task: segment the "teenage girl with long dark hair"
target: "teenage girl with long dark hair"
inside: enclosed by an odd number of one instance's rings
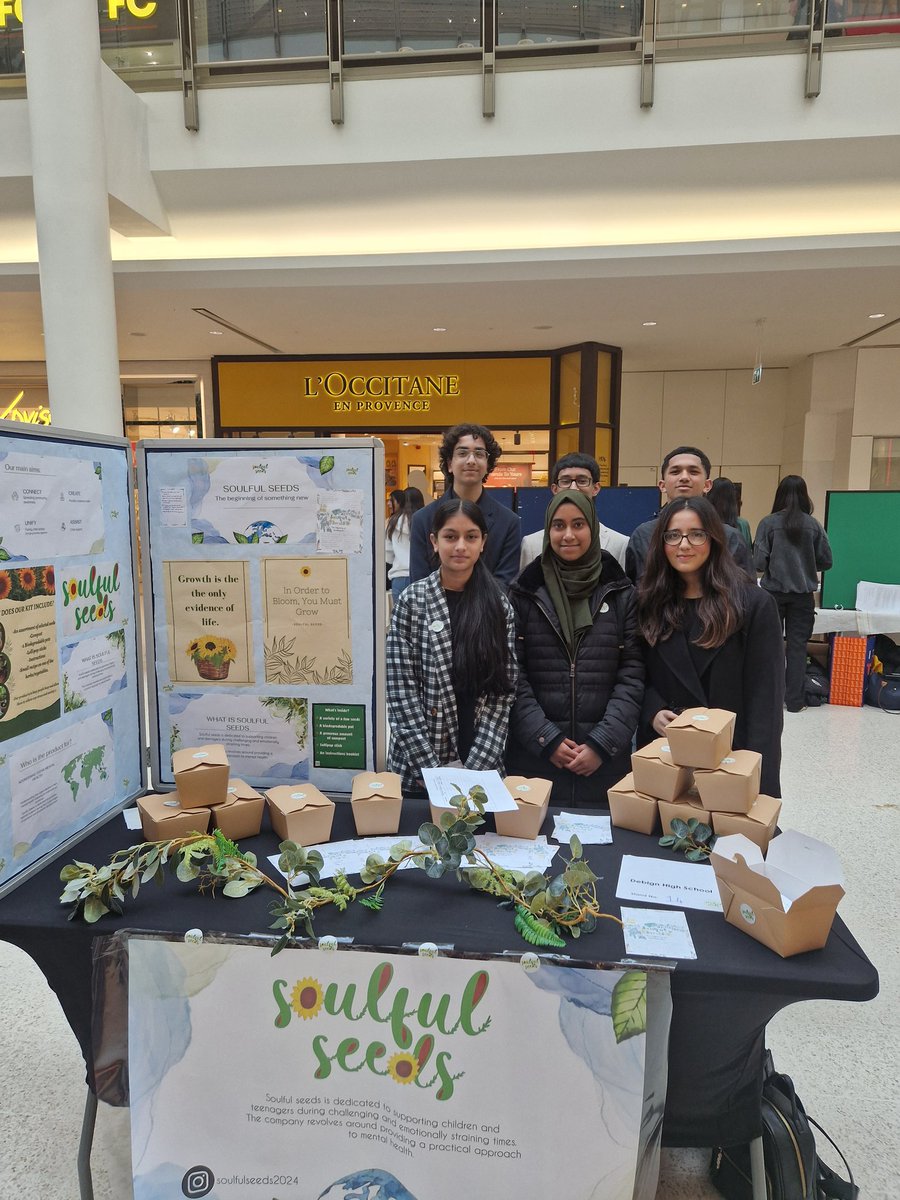
[[[514,618],[511,607],[482,560],[488,528],[477,504],[456,498],[436,508],[430,538],[439,563],[437,571],[405,588],[394,607],[387,639],[387,704],[391,735],[387,769],[401,773],[405,794],[423,792],[422,769],[460,762],[469,770],[502,769],[510,713],[516,681]]]
[[[758,527],[754,547],[754,559],[757,570],[762,572],[761,585],[776,601],[786,640],[786,707],[789,712],[799,712],[805,708],[806,647],[813,630],[815,617],[814,594],[819,585],[819,572],[832,566],[832,552],[825,530],[812,516],[813,507],[804,478],[789,474],[781,480],[775,494],[771,514],[763,518]]]
[[[784,683],[783,648],[777,609],[769,594],[751,583],[728,551],[723,524],[712,505],[701,496],[671,501],[660,514],[650,542],[645,570],[638,589],[638,623],[645,645],[646,684],[639,741],[642,745],[664,734],[669,723],[684,708],[702,706],[732,710],[737,716],[733,748],[756,750],[762,755],[761,791],[780,797],[781,730]]]

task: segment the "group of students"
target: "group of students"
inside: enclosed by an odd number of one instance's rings
[[[395,599],[387,643],[387,702],[391,734],[388,768],[401,774],[407,795],[423,792],[422,769],[457,764],[476,770],[494,769],[553,781],[553,804],[602,805],[608,788],[628,772],[631,748],[661,736],[679,711],[694,706],[725,708],[737,714],[733,746],[762,754],[761,791],[780,797],[781,736],[786,675],[782,622],[802,585],[813,608],[808,566],[830,563],[825,535],[795,492],[757,530],[756,563],[764,572],[761,588],[744,534],[722,520],[705,495],[711,487],[709,459],[695,447],[678,447],[663,460],[660,485],[666,504],[657,518],[640,525],[627,540],[600,525],[593,500],[599,489],[599,467],[589,455],[568,454],[553,467],[550,501],[539,546],[523,547],[516,516],[494,501],[483,486],[501,451],[488,429],[466,423],[447,432],[441,447],[441,464],[449,483],[445,495],[414,514],[410,523],[410,583]]]

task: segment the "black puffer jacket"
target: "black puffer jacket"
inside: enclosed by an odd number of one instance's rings
[[[516,645],[519,670],[517,693],[510,721],[507,768],[510,773],[551,779],[554,784],[552,803],[606,806],[606,789],[628,772],[632,739],[640,715],[644,672],[636,625],[635,597],[632,586],[616,560],[604,551],[601,578],[590,603],[594,624],[582,637],[573,662],[561,634],[559,621],[545,584],[540,559],[528,565],[508,595],[516,615]],[[565,737],[592,744],[604,762],[592,776],[582,777],[553,766],[548,757]]]

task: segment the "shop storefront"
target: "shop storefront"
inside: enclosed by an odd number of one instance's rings
[[[387,488],[415,485],[437,494],[444,484],[438,465],[438,447],[443,429],[467,420],[491,427],[505,453],[489,482],[501,487],[546,486],[549,466],[560,455],[577,449],[593,455],[600,461],[603,484],[616,484],[621,350],[592,342],[556,350],[507,354],[339,357],[284,356],[222,357],[213,359],[214,431],[217,436],[244,438],[378,435],[385,444]]]

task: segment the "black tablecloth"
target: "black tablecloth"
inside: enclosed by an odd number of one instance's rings
[[[687,910],[687,919],[697,953],[697,961],[680,961],[672,976],[673,1017],[671,1026],[664,1143],[673,1146],[700,1146],[743,1142],[758,1134],[765,1024],[782,1008],[801,999],[869,1000],[878,993],[878,973],[838,916],[825,948],[785,960],[725,922],[720,914]],[[181,884],[170,874],[163,889],[146,884],[122,917],[104,917],[95,925],[66,920],[70,910],[59,905],[59,869],[74,858],[101,865],[118,849],[142,839],[117,816],[0,901],[0,937],[20,947],[35,960],[56,993],[83,1052],[92,1085],[91,1012],[91,947],[94,937],[120,929],[183,931],[196,926],[208,932],[247,934],[268,932],[273,891],[262,888],[239,900],[199,894],[196,884]],[[523,951],[528,948],[515,931],[510,913],[451,877],[432,882],[417,870],[397,874],[385,890],[385,907],[377,914],[354,904],[344,915],[324,910],[317,915],[316,934],[352,935],[358,944],[388,949],[409,942],[433,941],[471,952]],[[604,911],[620,914],[615,892],[621,858],[626,854],[668,857],[655,838],[615,828],[613,845],[585,847],[585,853],[600,879],[597,890]],[[566,951],[575,961],[616,962],[625,954],[620,926],[601,919],[596,932],[569,943]],[[264,823],[264,833],[241,844],[256,854],[261,867],[283,882],[265,858],[277,850],[277,839]],[[400,833],[413,834],[428,815],[424,802],[406,801]],[[350,804],[339,803],[335,814],[333,841],[354,835]]]

